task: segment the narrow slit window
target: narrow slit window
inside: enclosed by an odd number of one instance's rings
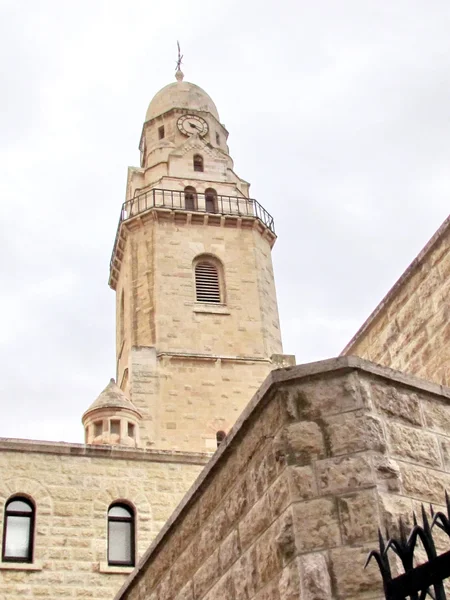
[[[122,566],[134,566],[135,560],[135,516],[133,510],[127,505],[120,503],[116,503],[111,505],[108,511],[108,564]]]
[[[220,145],[220,136],[217,132],[216,134],[216,141],[217,145]]]
[[[200,155],[196,154],[193,158],[193,163],[194,171],[199,172],[203,172],[204,170],[204,166],[203,157]]]
[[[165,136],[165,130],[164,126],[160,126],[158,129],[158,133],[159,139],[163,139]]]
[[[128,422],[128,437],[133,438],[135,437],[135,425],[132,423]]]
[[[94,437],[97,437],[102,435],[103,431],[103,422],[101,421],[96,421],[94,424]]]
[[[218,268],[211,262],[202,261],[197,263],[195,267],[196,300],[199,302],[210,303],[221,303],[221,294]]]
[[[6,562],[20,562],[31,563],[33,559],[33,545],[34,529],[35,511],[34,506],[28,499],[21,497],[14,497],[7,502],[5,509],[4,524],[3,543],[2,560]]]

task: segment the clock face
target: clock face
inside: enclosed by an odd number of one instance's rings
[[[177,120],[177,125],[181,133],[185,135],[191,135],[195,133],[202,137],[208,132],[208,125],[206,121],[202,118],[198,116],[194,115],[183,115]]]

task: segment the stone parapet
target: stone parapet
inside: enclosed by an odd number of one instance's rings
[[[376,565],[363,568],[368,551],[377,546],[377,528],[395,530],[400,514],[408,522],[421,501],[443,503],[444,489],[450,486],[449,458],[450,454],[450,390],[352,357],[341,358],[273,371],[265,382],[118,594],[115,600],[211,600],[218,597],[262,600],[268,598],[280,600],[373,599],[381,597],[381,581]]]

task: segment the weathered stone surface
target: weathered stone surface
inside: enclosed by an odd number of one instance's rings
[[[428,468],[421,467],[401,462],[399,462],[402,480],[403,493],[414,499],[441,504],[442,500],[445,496],[445,491],[450,489],[450,474]]]
[[[219,566],[219,549],[217,548],[206,561],[198,570],[193,577],[194,591],[194,598],[197,600],[203,597],[208,590],[218,578],[220,573]]]
[[[272,516],[272,518],[278,517],[285,509],[291,501],[291,494],[289,486],[289,468],[286,468],[282,473],[275,481],[269,490],[269,498]]]
[[[390,536],[398,535],[399,531],[399,518],[401,517],[403,522],[408,526],[412,524],[413,506],[411,499],[401,496],[391,494],[381,493],[378,496],[380,520],[380,527],[383,532],[389,531]]]
[[[387,424],[388,437],[392,455],[417,463],[437,467],[441,467],[442,463],[437,440],[433,434],[414,428],[405,426],[399,423],[392,422]]]
[[[370,593],[375,597],[382,597],[382,580],[376,563],[372,560],[368,567],[364,569],[365,562],[369,553],[374,548],[370,545],[365,547],[342,547],[333,549],[330,553],[331,561],[331,567],[338,597],[344,599]]]
[[[358,488],[372,486],[374,481],[371,464],[369,457],[364,454],[358,454],[353,456],[346,456],[342,458],[328,459],[317,462],[316,467],[319,485],[319,491],[322,493],[333,493],[350,491]]]
[[[279,595],[281,600],[302,600],[301,595],[300,587],[299,568],[297,560],[293,560],[290,564],[283,569],[280,576],[278,584]]]
[[[255,544],[256,555],[256,559],[258,567],[257,574],[257,588],[259,589],[275,576],[275,574],[281,570],[282,562],[277,539],[278,528],[276,525],[272,525],[269,529],[262,534]],[[295,548],[295,544],[292,544]]]
[[[398,463],[394,460],[383,454],[375,454],[371,457],[378,489],[393,492],[399,492],[401,488],[401,475]]]
[[[258,568],[255,549],[251,548],[249,551],[242,555],[240,559],[235,563],[231,571],[234,582],[237,598],[241,598],[248,600],[254,596],[257,590],[258,574]]]
[[[409,423],[419,426],[423,425],[420,409],[419,398],[417,394],[409,391],[404,391],[395,387],[380,383],[373,382],[366,387],[370,390],[371,398],[376,409],[387,416]]]
[[[445,403],[437,399],[435,401],[423,402],[423,410],[426,427],[447,436],[450,436],[450,403]]]
[[[289,485],[292,501],[308,499],[318,495],[316,479],[312,467],[308,466],[303,466],[299,467],[295,466],[288,466],[287,471],[289,481]]]
[[[302,422],[293,423],[287,426],[285,434],[287,442],[288,454],[288,460],[290,464],[294,463],[299,465],[306,464],[310,464],[314,459],[326,457],[326,453],[323,434],[317,422],[312,421],[300,421]]]
[[[221,545],[219,550],[219,554],[220,572],[225,573],[237,559],[240,553],[240,547],[238,535],[237,530],[233,530]]]
[[[294,555],[296,547],[295,544],[295,532],[293,520],[292,509],[288,509],[275,523],[273,527],[275,528],[275,542],[277,547],[278,553],[281,558],[283,564],[286,564]]]
[[[219,599],[228,600],[235,600],[236,597],[235,584],[231,573],[226,573],[214,586],[208,593],[204,598],[207,600],[215,600]]]
[[[359,390],[359,381],[352,372],[347,374],[337,376],[334,374],[328,378],[317,379],[307,383],[302,383],[298,386],[289,388],[289,392],[292,403],[295,408],[296,418],[300,420],[313,420],[321,416],[336,414],[361,407],[362,403]]]
[[[194,600],[193,585],[192,581],[188,581],[188,583],[184,586],[176,597],[176,600]]]
[[[299,559],[301,578],[302,600],[328,600],[332,598],[331,581],[325,554],[319,553],[314,554],[304,555]]]
[[[377,495],[376,490],[372,489],[358,492],[350,495],[340,496],[338,500],[339,513],[344,544],[349,544],[362,543],[371,540],[376,540],[378,527],[377,514]]]
[[[266,495],[254,505],[250,511],[239,524],[239,535],[242,548],[244,550],[267,528],[271,521],[271,515],[268,495]]]
[[[330,455],[337,456],[367,450],[375,450],[381,452],[385,451],[386,443],[384,433],[380,419],[372,415],[358,411],[353,411],[324,419],[329,447]]]
[[[321,498],[301,503],[295,503],[293,506],[293,518],[297,550],[299,552],[308,552],[336,546],[341,543],[340,534],[338,512],[335,499],[331,498]]]

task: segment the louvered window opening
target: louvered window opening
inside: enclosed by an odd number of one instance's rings
[[[221,301],[219,276],[217,268],[212,263],[198,263],[195,268],[196,296],[197,302],[214,303],[220,303]]]

